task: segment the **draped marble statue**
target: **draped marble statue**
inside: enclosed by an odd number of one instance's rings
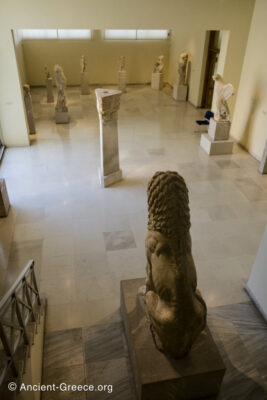
[[[227,104],[227,100],[233,95],[234,95],[234,89],[232,84],[225,84],[220,74],[216,74],[212,76],[215,82],[214,89],[215,103],[216,109],[214,115],[214,120],[217,121],[230,121],[230,114],[229,109]]]
[[[147,257],[147,277],[145,287],[140,288],[139,293],[151,324],[151,331],[157,348],[173,358],[180,358],[185,356],[200,333],[206,327],[206,305],[197,287],[197,278],[195,266],[191,251],[190,218],[188,191],[184,179],[176,172],[166,171],[168,172],[156,172],[149,183],[147,191],[148,195],[148,230],[145,241]]]

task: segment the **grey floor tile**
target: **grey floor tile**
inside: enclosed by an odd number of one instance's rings
[[[116,323],[99,325],[86,328],[83,328],[83,336],[85,355],[85,363],[92,362],[110,360],[120,358],[124,356],[125,352],[123,338],[123,327],[121,322]]]
[[[69,367],[53,368],[47,368],[43,376],[42,384],[46,385],[50,385],[55,384],[55,387],[59,388],[62,383],[62,390],[58,389],[55,391],[50,391],[42,392],[42,400],[66,400],[70,399],[77,400],[86,400],[86,391],[71,390],[71,389],[66,390],[67,385],[76,385],[76,386],[85,384],[85,370],[84,365],[74,365]]]
[[[84,357],[82,337],[82,329],[73,329],[69,330],[59,331],[47,333],[45,336],[44,353],[44,367],[45,371],[51,368],[60,368],[69,366],[80,365],[84,363]]]
[[[96,388],[100,385],[108,385],[111,393],[108,392],[108,390],[104,391],[95,391],[93,397],[88,391],[87,398],[88,400],[92,398],[95,400],[135,400],[135,395],[133,387],[129,377],[128,368],[129,368],[127,358],[123,357],[115,360],[102,361],[91,363],[86,363],[86,384],[93,384]]]
[[[121,250],[123,249],[136,248],[136,244],[135,239],[132,232],[129,230],[125,230],[123,231],[107,232],[103,232],[105,243],[106,251]]]

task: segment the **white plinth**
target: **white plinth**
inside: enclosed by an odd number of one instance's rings
[[[100,168],[99,173],[100,185],[103,187],[107,187],[121,180],[122,180],[122,172],[119,168],[119,170],[114,172],[110,174],[105,176],[101,174],[101,170]]]
[[[229,138],[230,127],[231,125],[230,121],[216,121],[212,118],[211,117],[208,132],[209,136],[214,140],[216,141],[219,140],[228,140]]]
[[[163,73],[155,72],[156,73],[152,73],[151,82],[151,88],[155,90],[161,90],[163,86]]]
[[[84,95],[89,95],[89,89],[87,73],[85,72],[81,72],[80,74],[81,90],[81,94]]]
[[[126,91],[127,79],[127,72],[125,71],[118,71],[118,89],[124,92]]]
[[[101,157],[100,176],[100,180],[101,186],[106,187],[122,179],[122,173],[120,169],[119,162],[118,134],[117,124],[117,120],[106,121],[100,120],[100,145]]]
[[[68,111],[58,112],[60,111],[55,111],[55,120],[56,124],[62,124],[69,123],[69,116]]]
[[[173,87],[173,98],[177,101],[185,101],[187,100],[188,86],[189,85],[180,85],[174,84]]]
[[[233,146],[234,142],[230,140],[213,141],[211,137],[207,134],[202,134],[201,137],[200,146],[205,150],[207,154],[212,155],[214,155],[231,154],[233,150]]]
[[[246,287],[247,292],[255,303],[259,310],[262,314],[267,323],[267,269],[266,265],[267,259],[267,226],[266,226],[258,252]]]
[[[267,174],[267,141],[266,141],[264,150],[259,169],[259,172],[262,174]]]
[[[47,103],[53,103],[54,101],[53,89],[52,78],[47,78],[46,81],[46,87],[47,99]]]

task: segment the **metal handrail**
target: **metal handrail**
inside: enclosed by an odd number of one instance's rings
[[[34,261],[30,260],[21,272],[14,283],[0,300],[0,338],[6,357],[2,372],[0,374],[0,385],[2,384],[10,368],[12,369],[14,376],[18,376],[18,367],[16,359],[15,361],[16,352],[22,340],[23,340],[25,345],[30,345],[28,333],[26,328],[30,317],[32,321],[36,322],[35,313],[35,306],[37,303],[40,307],[41,303],[34,268]],[[10,311],[11,322],[5,321],[3,317]],[[10,338],[6,333],[5,328],[10,328]],[[15,331],[19,331],[18,337],[14,340]],[[20,292],[22,295],[22,300],[19,296]]]

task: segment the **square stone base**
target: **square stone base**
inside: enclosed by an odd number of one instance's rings
[[[8,213],[10,206],[9,199],[6,186],[5,181],[4,179],[0,179],[0,217],[5,217],[9,214]]]
[[[151,84],[151,88],[155,90],[161,90],[163,87],[163,73],[154,72],[156,73],[152,73]]]
[[[145,278],[134,279],[121,281],[121,310],[135,383],[136,388],[139,400],[184,400],[205,398],[218,395],[225,371],[225,366],[210,333],[208,327],[199,335],[190,352],[186,357],[179,359],[171,359],[156,349],[154,343],[151,333],[149,324],[137,297],[137,293],[140,286],[144,285]]]
[[[208,132],[209,136],[213,139],[211,140],[225,140],[229,139],[230,125],[231,127],[230,121],[226,121],[224,122],[220,121],[216,121],[212,118],[211,117]]]
[[[62,124],[69,123],[69,116],[68,111],[61,112],[55,111],[55,120],[56,124]]]
[[[173,99],[175,99],[177,101],[185,101],[187,100],[188,86],[186,85],[180,85],[174,84],[173,87]]]
[[[122,172],[120,168],[119,170],[112,173],[106,176],[102,175],[101,171],[99,169],[99,173],[100,183],[102,187],[107,187],[121,180],[122,180]]]
[[[233,148],[234,142],[231,140],[227,140],[213,141],[211,137],[207,134],[202,134],[201,137],[200,146],[205,150],[207,154],[212,155],[232,154]]]

